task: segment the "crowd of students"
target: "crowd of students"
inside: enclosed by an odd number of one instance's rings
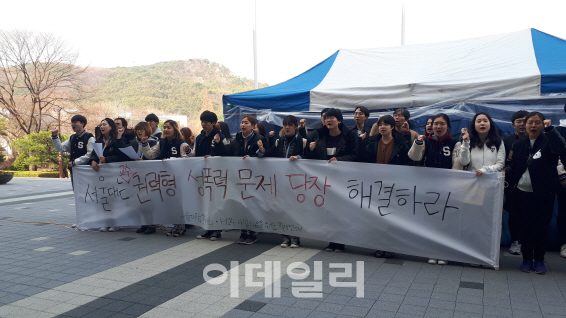
[[[520,270],[527,272],[546,273],[544,258],[555,197],[559,203],[558,227],[561,241],[561,256],[566,258],[566,172],[562,163],[566,161],[566,119],[556,128],[539,112],[517,111],[510,120],[516,132],[503,140],[489,114],[482,112],[474,116],[469,128],[462,128],[457,139],[453,134],[449,117],[442,113],[432,116],[427,120],[423,136],[409,128],[410,113],[405,109],[396,109],[392,115],[382,115],[371,128],[365,124],[370,115],[368,108],[360,106],[354,112],[355,126],[349,127],[344,126],[342,112],[334,107],[321,111],[321,123],[313,130],[306,130],[306,120],[290,115],[284,118],[280,133],[269,132],[251,115],[242,116],[239,131],[233,139],[226,123],[219,122],[216,113],[205,111],[200,115],[202,130],[197,136],[188,128],[181,128],[172,119],[164,122],[162,131],[159,127],[159,118],[152,113],[130,130],[125,118],[104,118],[96,128],[94,136],[85,130],[87,119],[80,115],[73,116],[71,126],[75,134],[61,144],[57,130],[53,130],[53,144],[58,151],[70,153],[69,171],[76,165],[88,164],[98,172],[102,163],[132,160],[118,149],[132,146],[141,160],[150,160],[186,157],[232,156],[244,158],[253,157],[274,157],[287,158],[292,161],[307,159],[334,161],[355,161],[379,164],[412,165],[435,168],[467,170],[479,177],[490,172],[504,172],[506,181],[506,199],[504,208],[509,212],[509,227],[513,243],[509,251],[513,254],[522,254],[523,260]],[[252,244],[257,241],[257,232],[242,229],[238,244]],[[283,235],[281,246],[295,248],[300,246],[300,237]],[[177,237],[185,234],[189,224],[176,224],[166,235]],[[196,238],[215,240],[221,239],[221,230],[208,230]],[[341,252],[346,247],[341,243],[331,241],[325,249],[330,252]],[[91,142],[103,143],[103,155],[99,157],[92,150]],[[156,224],[142,226],[137,232],[149,234],[156,232]],[[374,257],[393,258],[393,252],[376,250]],[[447,265],[447,260],[429,259],[430,264]],[[100,231],[117,231],[119,227],[109,227]]]

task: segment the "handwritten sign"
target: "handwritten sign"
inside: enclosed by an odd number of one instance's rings
[[[503,194],[503,177],[500,173],[486,174],[477,178],[473,172],[418,167],[309,160],[290,161],[276,158],[222,158],[218,157],[155,161],[143,161],[102,164],[98,173],[87,167],[78,166],[74,171],[76,204],[78,225],[82,228],[96,228],[108,226],[138,226],[144,224],[167,224],[190,223],[212,230],[239,229],[278,233],[406,254],[478,264],[498,266]]]

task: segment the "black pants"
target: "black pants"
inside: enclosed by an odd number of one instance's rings
[[[558,210],[557,227],[560,241],[560,245],[566,244],[566,189],[560,185],[557,191],[556,196],[558,203]]]
[[[529,192],[524,192],[517,189],[516,196],[518,203],[517,209],[521,225],[521,230],[520,234],[522,255],[524,260],[531,260],[544,261],[544,257],[547,243],[549,226],[553,213],[553,208],[555,196],[554,192],[541,193]]]
[[[519,214],[517,210],[518,202],[516,194],[519,190],[515,188],[511,188],[513,189],[505,190],[505,201],[504,208],[509,214],[508,222],[508,226],[511,238],[511,242],[520,241],[521,223]]]

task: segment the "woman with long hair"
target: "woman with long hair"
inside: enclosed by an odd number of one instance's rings
[[[460,148],[460,163],[470,171],[474,171],[477,177],[485,173],[490,172],[501,172],[505,165],[505,147],[497,129],[496,128],[492,119],[487,113],[480,112],[474,116],[470,125],[470,132],[466,128],[462,128],[463,141]]]
[[[179,158],[194,157],[194,152],[186,153],[185,150],[188,145],[182,138],[182,135],[179,129],[177,122],[172,120],[168,120],[164,122],[163,128],[162,137],[153,147],[148,144],[149,137],[145,136],[141,138],[143,155],[150,160],[159,157],[163,160],[174,158]],[[167,233],[167,236],[171,236],[176,237],[183,236],[186,232],[185,224],[175,224],[173,229]]]
[[[121,140],[123,129],[118,130],[113,120],[109,118],[105,118],[100,123],[95,130],[96,135],[95,139],[97,143],[101,143],[103,146],[103,155],[99,157],[94,150],[92,153],[90,159],[90,164],[94,171],[98,172],[100,168],[100,163],[108,163],[126,161],[132,160],[118,149],[125,147]],[[104,227],[99,230],[102,232],[111,231],[112,232],[119,230],[121,227],[114,226],[110,227]]]

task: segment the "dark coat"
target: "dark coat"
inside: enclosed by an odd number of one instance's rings
[[[119,150],[119,148],[123,148],[127,146],[123,144],[122,139],[115,139],[110,142],[103,150],[103,155],[105,158],[106,163],[116,162],[129,161],[133,161],[129,157]],[[89,163],[92,164],[92,161],[99,163],[99,158],[93,149]]]
[[[137,138],[132,139],[130,142],[126,147],[131,146],[133,147],[134,151],[138,152],[141,148],[142,146],[141,142],[139,142]],[[156,146],[154,145],[158,142],[155,139],[149,138],[148,141],[149,146],[151,147]],[[142,159],[145,160],[151,160],[147,158],[146,158],[142,153]],[[162,158],[160,158],[156,158],[152,160],[158,160]]]
[[[425,150],[424,155],[420,163],[426,167],[452,169],[453,165],[453,152],[455,151],[455,147],[458,142],[458,139],[452,137],[450,133],[447,133],[442,140],[438,141],[434,135],[429,136],[424,140],[425,144]],[[417,140],[415,142],[419,143]]]
[[[253,132],[252,133],[246,147],[244,149],[245,143],[242,132],[238,132],[235,137],[229,145],[225,145],[222,143],[217,146],[218,150],[218,155],[223,156],[230,156],[243,157],[247,155],[251,157],[258,157],[257,151],[260,149],[256,142],[260,139],[265,146],[267,144],[267,140],[260,134]]]
[[[195,157],[203,157],[207,155],[213,156],[217,155],[217,149],[219,144],[223,144],[225,138],[218,128],[214,127],[210,134],[207,137],[204,130],[196,137],[195,142],[194,149],[195,153]],[[220,143],[214,143],[214,138],[217,133],[220,137]]]
[[[341,131],[341,137],[338,143],[335,156],[338,161],[357,161],[357,141],[359,138],[356,132],[350,130],[340,122],[339,127]],[[329,134],[329,129],[325,126],[324,126],[316,131],[316,139],[312,140],[310,136],[305,149],[305,158],[310,159],[328,160],[332,158],[327,155],[326,139]],[[310,149],[310,142],[316,142],[316,147],[312,152]]]
[[[377,163],[377,156],[378,146],[382,136],[380,133],[371,137],[359,141],[359,149],[358,153],[360,157],[359,161],[371,163]],[[404,137],[399,134],[393,134],[394,142],[393,148],[390,159],[389,164],[400,165],[409,165],[413,162],[408,156],[409,147]]]
[[[510,186],[515,187],[527,168],[530,175],[533,191],[537,193],[546,193],[555,191],[558,180],[557,166],[559,157],[564,162],[566,162],[566,142],[553,126],[544,128],[544,130],[535,141],[532,147],[529,138],[524,138],[519,140],[514,143],[507,159],[505,168],[504,168],[506,180]]]
[[[296,134],[292,141],[288,145],[286,148],[285,146],[287,142],[285,136],[281,137],[274,142],[269,149],[266,149],[265,152],[264,157],[271,157],[288,158],[292,156],[304,156],[304,138],[300,134]]]

